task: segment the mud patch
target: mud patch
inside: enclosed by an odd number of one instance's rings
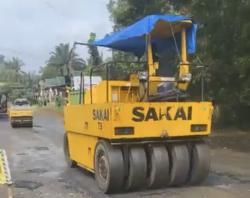
[[[22,156],[26,155],[26,153],[18,153],[15,155]]]
[[[140,197],[151,197],[155,196],[160,197],[165,195],[167,190],[165,189],[166,190],[162,189],[164,190],[150,190],[147,192],[138,192]],[[168,194],[172,196],[176,195],[178,193],[176,193],[172,191],[170,190],[172,189],[168,189]]]
[[[211,172],[206,180],[203,184],[205,186],[213,186],[224,185],[228,185],[234,183],[235,183],[237,182],[229,178],[224,176],[224,177],[213,172]]]
[[[210,144],[212,148],[227,148],[242,152],[250,152],[250,143],[249,145],[250,139],[250,133],[237,130],[232,130],[234,131],[228,130],[223,130],[223,132],[219,132],[215,133],[209,138],[210,140]]]
[[[215,172],[214,171],[210,173],[207,179],[202,185],[207,186],[214,186],[224,188],[229,188],[231,185],[236,184],[249,184],[250,182],[249,178],[242,178],[238,176],[230,174],[221,173]]]
[[[77,187],[75,187],[75,186],[71,184],[65,183],[64,186],[64,188],[71,192],[74,192],[74,194],[77,193],[77,194],[81,194],[82,196],[83,197],[90,198],[92,197],[88,191],[87,193],[84,189]]]
[[[29,173],[42,174],[48,172],[48,170],[40,168],[36,168],[34,169],[30,169],[25,171],[25,173]]]
[[[248,184],[250,183],[250,179],[248,178],[243,178],[245,177],[241,175],[241,176],[234,175],[229,173],[220,173],[216,172],[215,174],[218,176],[230,178],[230,179],[235,181],[236,182],[240,183],[241,184]]]
[[[61,183],[65,183],[66,182],[65,179],[61,178],[59,178],[58,177],[57,182]]]
[[[16,182],[15,180],[14,187],[17,188],[22,188],[30,190],[34,190],[42,186],[43,186],[43,184],[39,182],[31,181],[21,180],[17,180]]]
[[[33,129],[33,132],[37,134],[39,134],[39,131],[37,129]]]
[[[50,149],[47,147],[34,147],[35,150],[40,151],[48,151]]]

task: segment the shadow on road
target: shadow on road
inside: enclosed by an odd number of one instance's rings
[[[0,122],[4,122],[8,121],[8,115],[6,114],[1,114],[0,112]]]

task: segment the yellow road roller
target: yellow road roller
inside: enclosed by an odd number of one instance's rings
[[[88,78],[82,73],[78,97],[76,101],[75,90],[68,93],[68,101],[64,109],[65,131],[64,146],[65,154],[68,164],[72,167],[77,165],[94,173],[97,184],[103,192],[108,193],[145,188],[157,188],[169,186],[177,186],[199,184],[205,180],[209,172],[210,161],[209,150],[206,140],[211,131],[211,122],[213,107],[211,102],[200,99],[192,99],[188,92],[188,88],[192,78],[188,54],[195,54],[197,25],[190,17],[171,15],[150,15],[119,31],[110,34],[103,38],[87,45],[107,47],[129,53],[139,57],[137,62],[128,63],[128,72],[131,64],[137,64],[139,69],[130,73],[122,79],[117,79],[115,74],[111,75],[112,71],[118,64],[126,64],[117,60],[100,65],[92,67]],[[98,68],[105,68],[105,74],[100,82],[93,83],[92,77],[94,72]],[[71,93],[74,93],[74,101],[71,100]],[[88,87],[84,82],[89,81]]]
[[[10,124],[13,128],[20,127],[33,127],[33,111],[28,100],[25,98],[18,98],[12,103],[14,104],[10,107],[9,112]]]

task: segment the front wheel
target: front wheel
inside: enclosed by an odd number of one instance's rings
[[[66,161],[66,162],[68,166],[68,167],[73,168],[77,166],[77,163],[74,161],[70,159],[69,146],[68,137],[66,132],[64,135],[64,154]]]
[[[108,193],[120,191],[122,187],[124,179],[124,162],[122,152],[120,148],[111,146],[108,142],[102,140],[98,142],[98,143],[95,150],[95,162],[94,160],[95,177],[96,181],[99,187],[103,192]]]
[[[11,121],[11,126],[12,128],[16,128],[16,124],[12,122]]]
[[[33,128],[33,121],[31,121],[29,125],[30,128]]]
[[[202,142],[195,143],[192,145],[191,154],[191,165],[190,178],[189,183],[194,185],[201,184],[207,177],[209,173],[210,165],[210,158],[209,147],[205,142],[201,141]]]

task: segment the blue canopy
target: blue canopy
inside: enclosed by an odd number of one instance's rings
[[[133,24],[125,28],[120,31],[112,33],[104,38],[93,42],[92,44],[96,46],[100,46],[107,47],[127,52],[131,52],[140,57],[144,54],[145,50],[146,41],[145,37],[148,33],[152,35],[152,45],[155,51],[159,53],[168,50],[177,51],[175,42],[172,35],[167,35],[163,38],[162,34],[160,38],[157,34],[167,30],[172,32],[175,28],[170,29],[176,24],[184,20],[192,20],[190,17],[177,15],[149,15],[140,20]],[[196,37],[197,25],[193,22],[186,26],[187,42],[187,53],[191,54],[195,53],[196,49]],[[174,31],[174,33],[178,48],[180,47],[180,31]]]

